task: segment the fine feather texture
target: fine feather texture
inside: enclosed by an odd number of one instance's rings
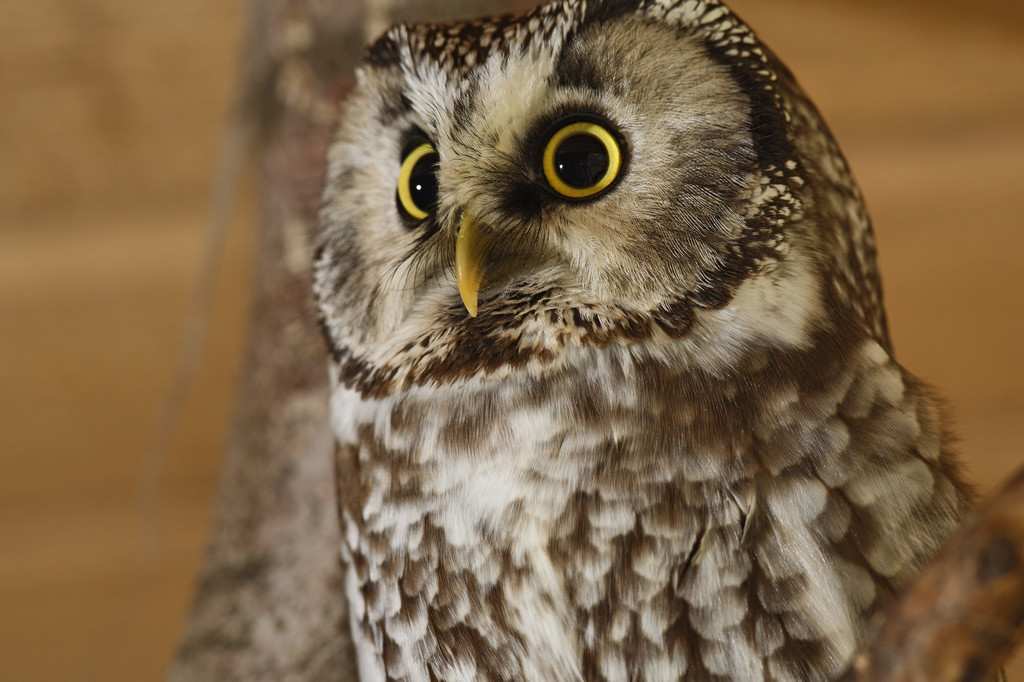
[[[740,20],[720,3],[697,0],[554,2],[525,15],[444,26],[398,26],[371,47],[330,157],[314,279],[321,320],[332,355],[332,419],[338,442],[338,483],[352,622],[363,680],[828,680],[846,667],[872,613],[931,556],[965,511],[967,492],[957,473],[938,405],[927,389],[891,358],[867,212],[835,141],[791,76]],[[565,201],[545,187],[538,154],[553,123],[574,114],[608,121],[622,141],[626,160],[614,187],[590,201]],[[395,191],[403,149],[421,137],[438,149],[438,205],[424,222],[412,225],[396,208]],[[454,275],[455,240],[464,214],[475,216],[486,251],[478,317],[463,309]]]

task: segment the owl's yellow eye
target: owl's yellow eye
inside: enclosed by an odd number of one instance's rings
[[[552,189],[559,194],[568,198],[581,199],[596,195],[609,187],[618,178],[622,165],[622,152],[615,135],[602,125],[591,121],[575,121],[557,129],[547,142],[544,150],[542,162],[545,178]]]
[[[425,220],[434,208],[437,202],[438,189],[436,171],[439,157],[433,146],[426,142],[414,146],[406,155],[402,162],[399,174],[397,191],[399,208],[410,218],[417,221]]]

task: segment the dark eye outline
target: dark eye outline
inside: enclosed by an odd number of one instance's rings
[[[544,176],[549,188],[560,197],[575,200],[583,200],[595,198],[610,189],[621,176],[625,162],[622,144],[614,127],[607,121],[590,116],[574,116],[558,120],[549,130],[553,130],[546,139],[541,159],[541,165]],[[569,139],[580,135],[586,135],[599,141],[604,147],[608,155],[608,166],[603,176],[595,183],[587,187],[577,187],[569,184],[561,178],[555,165],[555,158],[562,143]]]
[[[435,147],[427,141],[420,141],[410,147],[408,151],[404,156],[399,172],[399,176],[397,184],[397,202],[398,206],[406,218],[416,222],[420,222],[428,218],[434,207],[433,205],[425,209],[417,204],[412,195],[410,184],[412,174],[419,162],[425,157],[438,154]]]

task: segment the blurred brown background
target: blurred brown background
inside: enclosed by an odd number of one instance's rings
[[[241,0],[6,0],[0,10],[0,680],[140,680],[160,678],[181,630],[214,499],[221,450],[244,342],[253,216],[244,199],[236,214],[216,290],[210,343],[162,476],[155,516],[141,513],[143,455],[163,391],[169,386],[205,233],[208,198],[231,96],[244,20]],[[876,225],[892,330],[901,361],[949,398],[970,472],[985,492],[1024,461],[1024,220],[1024,6],[1017,0],[993,0],[965,7],[960,1],[734,0],[733,5],[791,67],[830,121],[865,191]]]

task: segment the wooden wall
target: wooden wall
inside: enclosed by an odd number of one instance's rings
[[[234,379],[244,347],[252,210],[242,201],[218,282],[210,344],[169,457],[163,464],[159,497],[140,487],[146,447],[159,401],[170,380],[204,236],[207,201],[231,94],[244,17],[240,1],[6,0],[0,19],[0,680],[138,680],[159,678],[178,638],[209,520]],[[968,16],[959,1],[735,0],[733,5],[791,67],[830,121],[860,180],[876,223],[892,330],[900,360],[948,397],[971,473],[985,491],[1024,461],[1024,208],[1024,11],[1016,0],[974,3]]]

